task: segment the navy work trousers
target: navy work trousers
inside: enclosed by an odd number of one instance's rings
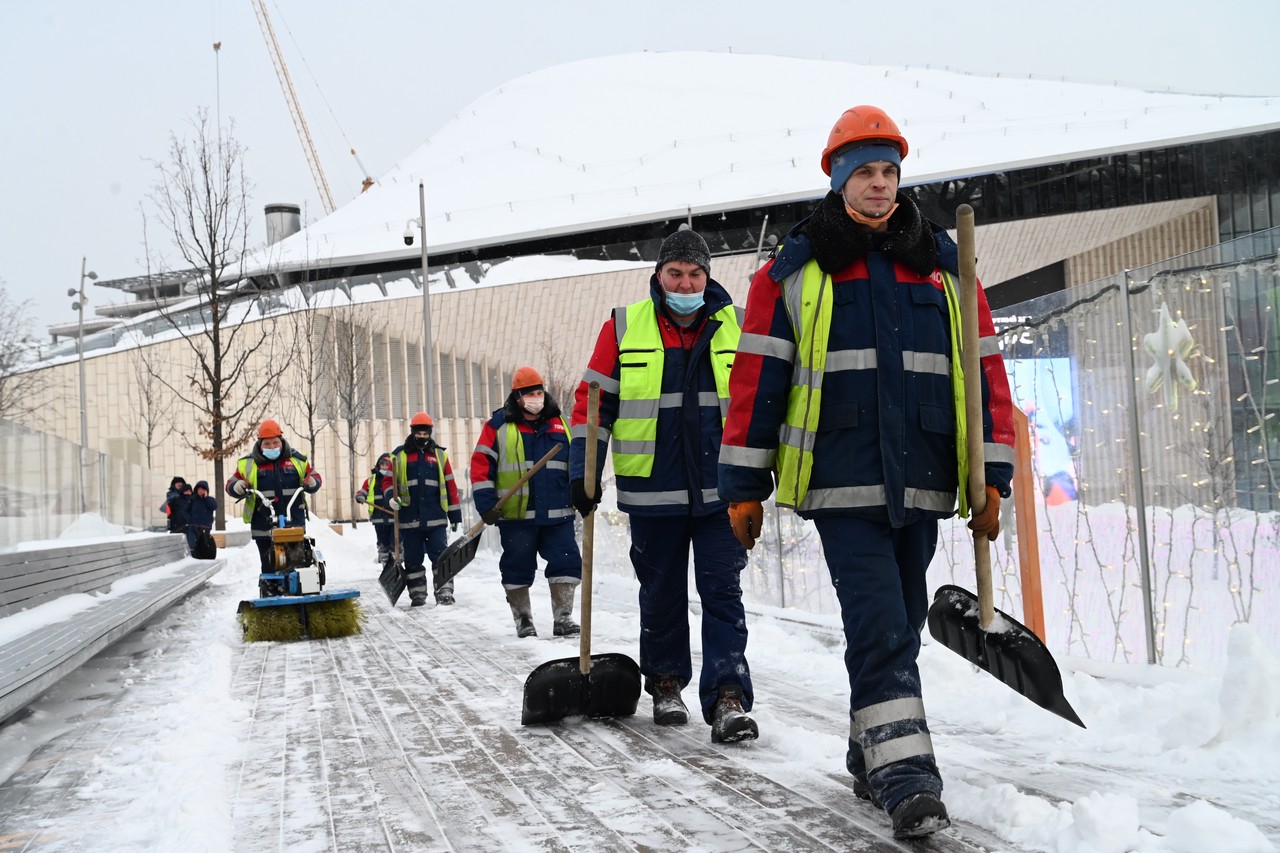
[[[400,533],[401,544],[404,560],[406,586],[412,596],[416,591],[425,595],[428,591],[428,570],[424,557],[433,564],[448,544],[447,525],[437,525],[431,527],[401,528]],[[453,590],[452,579],[440,588]],[[437,588],[434,593],[438,596],[441,590]]]
[[[846,644],[845,661],[849,677],[851,714],[897,700],[920,698],[921,688],[917,659],[929,604],[925,574],[937,547],[938,521],[929,518],[895,529],[885,523],[839,516],[814,519],[841,609]],[[931,750],[866,771],[863,752],[892,740],[929,733],[922,712],[863,732],[860,741],[850,740],[846,766],[855,776],[866,777],[880,802],[890,809],[908,795],[925,791],[941,794],[941,779]]]
[[[640,587],[639,606],[641,617],[640,668],[648,683],[662,676],[676,676],[682,688],[692,680],[688,598],[688,576],[690,545],[694,556],[694,581],[702,605],[701,626],[703,660],[698,692],[705,722],[710,723],[721,685],[740,685],[744,711],[752,709],[753,691],[745,650],[748,636],[739,577],[747,562],[746,551],[734,537],[726,511],[706,516],[630,516],[631,558]]]
[[[545,575],[549,581],[576,583],[582,580],[582,559],[575,536],[573,520],[569,518],[560,523],[547,525],[529,524],[499,524],[502,552],[499,563],[503,586],[508,589],[531,586],[536,576],[538,555],[546,561]]]

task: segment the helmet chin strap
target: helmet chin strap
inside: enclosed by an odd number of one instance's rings
[[[895,202],[887,212],[879,217],[870,217],[857,211],[844,200],[844,207],[848,215],[856,222],[868,227],[875,228],[887,222],[900,205]],[[841,197],[843,202],[843,194]]]

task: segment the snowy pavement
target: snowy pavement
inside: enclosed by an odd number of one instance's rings
[[[376,583],[371,531],[365,526],[344,536],[313,530],[328,561],[330,588],[357,585],[369,618],[364,635],[334,641],[242,644],[234,620],[235,603],[255,589],[256,553],[252,546],[224,551],[230,565],[198,593],[92,660],[0,730],[0,850],[347,851],[931,850],[942,851],[1266,851],[1280,841],[1280,665],[1241,635],[1227,672],[1213,675],[1062,660],[1068,697],[1091,728],[1085,732],[1043,711],[936,644],[922,652],[927,704],[955,827],[923,843],[894,842],[886,815],[854,797],[842,762],[848,725],[846,681],[835,623],[770,611],[748,619],[760,741],[715,745],[699,719],[679,730],[654,727],[645,695],[635,717],[530,727],[519,725],[524,679],[541,662],[577,656],[578,641],[552,638],[545,582],[534,588],[539,639],[516,639],[492,557],[484,551],[459,578],[456,606],[391,609]],[[636,655],[635,581],[609,573],[597,576],[592,652]]]

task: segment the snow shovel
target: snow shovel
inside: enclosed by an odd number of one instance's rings
[[[629,716],[635,713],[640,694],[640,672],[638,664],[626,655],[618,653],[591,655],[590,651],[594,510],[583,519],[583,563],[582,574],[580,652],[578,657],[549,661],[535,668],[525,682],[521,725],[547,724],[574,715],[592,718]],[[596,492],[597,429],[599,412],[599,384],[593,381],[589,387],[584,484],[587,495],[594,496]]]
[[[460,537],[448,545],[434,562],[432,567],[433,577],[433,588],[438,590],[460,572],[474,557],[477,551],[481,535],[487,523],[481,520]],[[557,454],[560,448],[556,445],[539,460],[508,490],[499,499],[493,509],[498,509],[510,498],[520,490],[529,479]]]
[[[395,606],[406,587],[406,581],[400,544],[398,512],[375,505],[375,509],[391,515],[393,519],[394,531],[394,552],[385,563],[379,578],[379,582],[393,607]]]
[[[979,533],[974,536],[977,596],[955,585],[945,585],[938,589],[927,616],[930,633],[937,641],[984,670],[1036,704],[1082,727],[1086,727],[1063,694],[1061,674],[1050,652],[1031,630],[993,606],[989,540]],[[986,503],[980,361],[977,310],[978,304],[973,209],[962,204],[957,213],[962,333],[962,359],[966,404],[966,434],[969,462],[968,491],[972,514],[981,512]]]

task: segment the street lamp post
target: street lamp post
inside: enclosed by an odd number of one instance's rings
[[[422,305],[423,323],[423,360],[425,389],[425,410],[434,417],[439,417],[440,413],[436,407],[433,349],[428,280],[428,247],[425,227],[426,215],[424,182],[419,181],[420,217],[408,220],[404,237],[406,244],[411,245],[413,240],[413,227],[417,225],[421,238]]]
[[[68,289],[67,296],[77,296],[77,301],[72,304],[72,308],[78,311],[77,351],[78,355],[80,425],[80,441],[79,460],[81,513],[87,512],[85,463],[87,450],[87,417],[84,360],[84,311],[88,300],[84,291],[86,279],[95,281],[98,277],[95,271],[87,271],[87,258],[82,257],[82,269],[78,288]]]

